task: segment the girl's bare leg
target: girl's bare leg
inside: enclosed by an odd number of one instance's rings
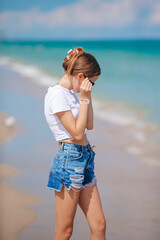
[[[106,220],[103,213],[102,208],[101,202],[98,190],[96,183],[95,184],[91,186],[87,186],[83,189],[80,192],[79,200],[79,204],[87,219],[88,223],[90,227],[91,235],[91,240],[105,240],[106,226]]]
[[[55,189],[55,203],[56,217],[55,236],[54,240],[67,240],[71,237],[73,229],[73,223],[76,211],[80,192],[76,192],[72,189],[70,189],[69,193],[68,191],[64,185],[63,186],[61,192],[57,192]]]

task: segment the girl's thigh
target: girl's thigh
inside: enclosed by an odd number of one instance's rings
[[[90,186],[86,186],[85,188],[80,191],[79,201],[79,205],[84,213],[90,226],[90,227],[94,227],[97,223],[102,222],[106,223],[105,222],[105,217],[102,209],[102,205],[98,189],[96,182],[95,184]]]
[[[68,227],[72,226],[76,211],[79,198],[79,193],[81,192],[76,192],[72,189],[71,188],[69,192],[66,187],[63,184],[61,191],[62,192],[56,192],[58,191],[54,190],[55,194],[55,202],[56,220],[56,226],[59,228],[64,229]]]

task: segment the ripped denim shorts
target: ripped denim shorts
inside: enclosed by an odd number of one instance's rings
[[[54,158],[50,168],[48,181],[47,188],[53,189],[59,192],[61,191],[63,183],[65,185],[68,191],[72,188],[73,190],[77,192],[79,191],[86,186],[88,186],[92,185],[96,182],[97,182],[94,170],[94,165],[95,151],[93,151],[91,146],[89,142],[86,146],[74,144],[69,143],[61,142],[60,148],[58,152]]]

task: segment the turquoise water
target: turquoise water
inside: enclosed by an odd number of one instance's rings
[[[10,57],[14,61],[20,62],[20,63],[36,67],[49,76],[56,78],[60,78],[63,74],[62,63],[64,59],[67,55],[67,51],[71,48],[82,46],[86,52],[89,52],[95,56],[100,65],[102,72],[93,89],[93,94],[103,101],[117,103],[135,107],[138,109],[146,109],[148,112],[148,120],[154,123],[160,123],[160,70],[159,72],[160,64],[160,40],[129,40],[113,41],[109,40],[109,41],[36,41],[20,41],[0,42],[0,57]]]

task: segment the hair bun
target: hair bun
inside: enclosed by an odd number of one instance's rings
[[[76,50],[78,50],[78,55],[82,55],[84,53],[84,49],[82,47],[78,47],[74,49],[74,51],[77,55]]]

